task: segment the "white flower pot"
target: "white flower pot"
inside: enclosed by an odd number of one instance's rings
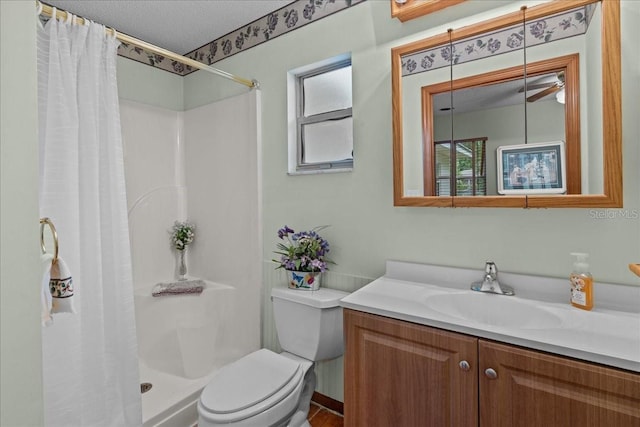
[[[288,286],[290,289],[305,290],[319,290],[322,274],[321,272],[309,272],[286,270],[287,276]]]

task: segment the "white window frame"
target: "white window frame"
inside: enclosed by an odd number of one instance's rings
[[[352,117],[352,108],[327,112],[307,117],[303,117],[304,100],[303,95],[303,85],[304,79],[351,65],[351,54],[344,54],[289,71],[287,76],[288,118],[288,175],[295,175],[317,173],[348,172],[353,170],[353,159],[332,161],[310,164],[303,164],[302,159],[304,147],[304,142],[302,136],[302,126],[311,123],[319,123],[327,121]]]

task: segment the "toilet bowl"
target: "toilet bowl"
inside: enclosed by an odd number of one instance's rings
[[[213,381],[204,389],[197,406],[200,417],[199,426],[268,426],[277,425],[282,420],[289,420],[296,411],[305,382],[305,377],[312,362],[296,360],[282,354],[278,354],[266,349],[261,349],[244,357],[220,370]]]
[[[278,354],[266,349],[260,349],[222,368],[204,389],[198,403],[199,427],[282,426],[301,427],[309,425],[306,419],[316,382],[314,361],[338,357],[343,353],[342,332],[342,311],[337,302],[348,293],[327,289],[312,292],[276,288],[272,292],[276,325],[283,352]],[[306,328],[299,328],[300,324],[304,324]]]

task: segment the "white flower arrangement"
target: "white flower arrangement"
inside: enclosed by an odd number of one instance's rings
[[[192,224],[186,221],[184,222],[175,221],[172,230],[171,235],[171,241],[174,246],[176,250],[181,251],[185,250],[187,246],[193,242],[195,238],[195,225]]]

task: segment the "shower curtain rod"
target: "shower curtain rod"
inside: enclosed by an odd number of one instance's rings
[[[117,39],[123,42],[137,46],[143,49],[163,56],[194,68],[206,71],[244,85],[250,88],[257,88],[259,83],[255,80],[249,80],[215,68],[190,58],[183,56],[141,40],[116,31],[115,29],[106,27],[106,32],[113,35],[115,33]],[[53,10],[51,6],[36,0],[36,5],[39,9],[41,14],[52,18]],[[56,18],[62,20],[67,19],[70,12],[56,8]],[[76,23],[84,25],[88,21],[84,18],[76,15],[73,15],[76,20]]]

